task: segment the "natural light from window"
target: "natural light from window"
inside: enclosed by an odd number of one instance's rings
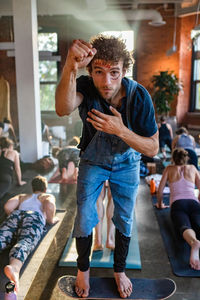
[[[40,90],[40,107],[41,111],[53,111],[55,108],[55,92],[57,81],[57,61],[53,60],[52,61],[53,53],[53,52],[57,52],[58,46],[58,37],[57,33],[53,32],[54,33],[39,33],[38,36],[38,45],[39,51],[47,51],[51,53],[48,55],[43,59],[39,61],[39,68]]]

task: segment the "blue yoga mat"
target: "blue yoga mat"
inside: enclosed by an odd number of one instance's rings
[[[178,234],[175,230],[172,223],[170,216],[170,208],[163,209],[161,210],[154,207],[154,209],[160,228],[161,235],[163,239],[164,243],[169,259],[172,269],[173,273],[177,276],[184,277],[200,277],[200,271],[192,269],[189,264],[190,251],[190,247]],[[163,200],[166,205],[169,205],[169,195],[164,195]],[[157,201],[156,196],[153,196],[152,199],[154,205]]]
[[[138,240],[136,223],[135,216],[134,218],[132,236],[129,249],[129,255],[128,253],[126,268],[131,269],[141,269],[141,263],[139,247]],[[91,257],[91,261],[90,266],[93,267],[112,268],[113,266],[113,251],[110,250],[106,248],[105,247],[103,251],[96,251],[92,252]],[[70,237],[63,252],[62,256],[59,262],[59,266],[77,266],[76,260],[77,256],[75,244],[75,239],[73,239],[70,235]],[[106,232],[106,226],[104,221],[103,226],[103,243],[105,246]]]

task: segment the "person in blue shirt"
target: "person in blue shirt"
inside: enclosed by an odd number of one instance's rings
[[[96,202],[106,180],[108,180],[114,203],[114,213],[112,219],[116,229],[115,236],[114,265],[114,275],[119,293],[122,298],[127,298],[132,293],[132,284],[125,272],[125,268],[132,229],[133,213],[139,182],[140,159],[141,153],[150,157],[156,155],[159,147],[157,127],[151,97],[145,88],[138,83],[125,77],[126,72],[132,63],[131,55],[121,39],[111,36],[97,35],[89,43],[80,39],[73,41],[68,51],[67,57],[60,81],[56,90],[56,111],[59,116],[70,115],[77,107],[83,123],[82,135],[79,146],[80,150],[80,157],[79,172],[77,184],[77,213],[73,231],[73,235],[76,239],[76,246],[78,254],[77,263],[78,269],[75,288],[78,297],[87,297],[89,293],[89,271],[90,264],[89,259],[92,242],[92,230],[99,223]],[[86,67],[90,75],[77,78],[78,70]]]

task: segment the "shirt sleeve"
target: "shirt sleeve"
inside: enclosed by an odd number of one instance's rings
[[[155,118],[155,113],[151,97],[147,90],[142,86],[143,85],[138,84],[131,104],[131,110],[132,120],[130,120],[130,123],[133,130],[136,134],[146,137],[150,137],[154,135],[157,131],[157,124]]]

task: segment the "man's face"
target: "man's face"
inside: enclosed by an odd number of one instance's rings
[[[90,74],[93,79],[94,84],[97,89],[102,97],[106,100],[109,100],[115,97],[119,91],[121,87],[121,81],[125,74],[125,70],[123,70],[123,63],[124,62],[120,61],[116,63],[110,63],[100,59],[97,59],[92,62],[92,70]]]

